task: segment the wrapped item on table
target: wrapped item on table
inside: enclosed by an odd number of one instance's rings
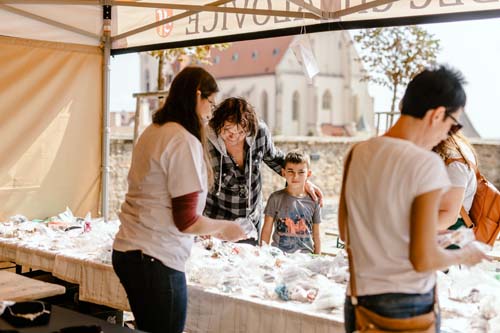
[[[318,291],[317,289],[311,286],[306,286],[303,284],[297,284],[289,289],[289,298],[292,300],[306,303],[310,302],[309,303],[314,301],[317,295]]]
[[[343,282],[343,278],[348,268],[347,260],[342,255],[338,255],[334,257],[320,257],[314,258],[308,262],[305,262],[302,266],[310,270],[314,273],[320,274],[330,278],[338,275],[342,275],[342,278],[339,278],[340,281],[335,280],[339,282]]]
[[[469,267],[471,268],[451,266],[447,274],[451,282],[449,290],[448,289],[450,299],[466,302],[479,301],[486,295],[500,295],[500,282],[490,275],[490,272],[485,271],[477,267]]]
[[[254,270],[244,266],[239,266],[238,271],[240,274],[240,283],[242,290],[241,289],[242,294],[254,297],[266,298],[267,294],[267,288],[265,287],[268,283],[262,279],[262,269]],[[271,282],[270,284],[275,284]]]
[[[234,222],[240,225],[242,228],[248,239],[249,238],[258,239],[258,232],[254,224],[251,219],[245,218],[237,218]]]
[[[219,283],[221,275],[225,268],[225,263],[217,259],[214,259],[210,257],[206,258],[200,257],[195,258],[190,258],[186,265],[186,271],[189,281],[201,284],[205,286],[212,287],[216,287]]]
[[[278,300],[279,298],[278,294],[275,291],[276,285],[273,283],[263,283],[259,285],[262,297],[264,299]]]
[[[490,320],[496,317],[500,317],[500,295],[486,295],[485,297],[481,299],[479,306],[479,311],[482,317],[488,320]]]
[[[312,272],[305,268],[301,267],[294,266],[290,266],[283,269],[280,275],[280,280],[287,284],[291,284],[307,280],[312,276]]]
[[[225,293],[232,293],[242,291],[242,284],[241,277],[239,273],[232,270],[223,270],[221,275],[219,277],[218,282],[216,286],[219,290]]]
[[[12,222],[17,223],[21,223],[29,221],[27,217],[26,217],[22,215],[19,214],[9,217],[9,221]]]
[[[317,279],[316,284],[318,291],[316,297],[312,303],[312,307],[317,310],[322,310],[334,308],[339,308],[343,306],[345,298],[345,286],[335,283],[320,275],[314,277]]]
[[[283,251],[277,247],[269,245],[265,243],[263,243],[263,245],[259,248],[261,249],[261,253],[266,254],[274,258],[278,257],[282,257],[285,255]]]
[[[438,245],[443,248],[446,248],[451,245],[455,245],[461,248],[471,242],[475,240],[475,238],[473,230],[468,228],[460,228],[455,230],[448,230],[440,232],[437,237]]]
[[[309,303],[314,301],[318,293],[319,289],[324,287],[328,280],[327,278],[321,275],[315,275],[311,274],[307,275],[307,269],[299,270],[290,275],[291,270],[288,270],[282,274],[280,282],[277,285],[275,290],[281,299],[286,300],[290,300]],[[297,275],[296,272],[300,272]]]
[[[489,320],[488,319],[487,328],[487,332],[490,333],[500,333],[500,316],[497,316],[493,318]]]

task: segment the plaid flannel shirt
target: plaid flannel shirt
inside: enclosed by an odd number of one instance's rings
[[[262,213],[262,181],[260,168],[263,162],[280,175],[284,160],[284,154],[274,146],[269,130],[264,123],[260,123],[255,137],[247,137],[246,142],[248,146],[245,158],[245,167],[243,173],[238,167],[226,151],[223,142],[210,128],[208,132],[209,154],[214,174],[214,186],[208,194],[204,214],[210,218],[234,220],[239,217],[249,217],[259,230]],[[251,171],[251,182],[249,185],[250,173]],[[248,197],[250,195],[250,208]],[[248,164],[252,163],[251,169]]]

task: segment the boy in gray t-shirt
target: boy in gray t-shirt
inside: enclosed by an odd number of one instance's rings
[[[286,188],[272,193],[268,200],[264,211],[265,217],[262,231],[261,242],[269,243],[274,224],[273,240],[272,245],[278,247],[285,252],[292,253],[297,251],[321,254],[321,246],[319,225],[321,221],[319,204],[308,196],[304,188],[307,180],[311,176],[310,163],[309,157],[300,151],[290,151],[285,158],[285,166],[281,171],[287,182]]]

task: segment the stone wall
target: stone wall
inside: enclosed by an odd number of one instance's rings
[[[499,189],[500,189],[500,142],[498,141],[475,140],[471,140],[474,147],[478,156],[480,169],[483,175]]]
[[[311,167],[313,173],[312,181],[322,189],[326,197],[335,197],[339,194],[342,175],[342,167],[343,159],[349,148],[359,140],[348,138],[322,138],[314,137],[292,138],[283,138],[275,137],[275,145],[284,151],[298,148],[310,153],[312,158]],[[110,179],[110,201],[109,206],[111,218],[115,218],[122,202],[127,188],[127,176],[131,158],[132,140],[112,140],[110,151],[111,174]],[[477,152],[482,173],[500,189],[500,142],[472,141]],[[274,191],[284,186],[284,180],[263,164],[263,194],[266,199]]]
[[[110,151],[110,172],[109,187],[110,185],[109,194],[109,206],[110,218],[115,219],[122,203],[126,192],[128,188],[127,178],[128,172],[130,166],[133,146],[132,144],[132,140],[111,140]]]

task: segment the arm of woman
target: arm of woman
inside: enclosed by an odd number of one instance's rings
[[[409,258],[414,268],[418,272],[422,272],[440,270],[452,265],[461,264],[473,265],[488,257],[472,242],[462,249],[454,250],[446,250],[439,247],[437,241],[437,232],[438,212],[442,191],[440,189],[422,194],[416,197],[413,202],[411,211],[410,234],[410,241]]]
[[[219,220],[213,219],[200,215],[195,222],[189,227],[181,231],[185,233],[197,235],[213,235],[218,238],[223,240],[230,241],[234,242],[242,239],[246,239],[247,237],[244,232],[240,225],[232,221],[224,220]]]
[[[270,132],[267,126],[263,122],[259,122],[259,127],[256,138],[256,149],[262,149],[263,153],[263,162],[270,168],[274,171],[281,176],[281,171],[284,165],[285,158],[285,154],[279,149],[275,146]]]
[[[224,240],[235,241],[246,238],[246,236],[240,225],[230,221],[213,219],[197,214],[198,192],[195,192],[173,198],[172,199],[172,212],[174,222],[179,231],[189,234],[202,235],[213,235]]]
[[[323,194],[320,188],[308,180],[307,180],[304,188],[306,192],[314,201],[319,203],[320,207],[323,207]]]
[[[458,217],[463,203],[465,192],[465,188],[461,187],[452,187],[451,189],[443,194],[441,202],[439,209],[438,230],[444,230],[446,229],[455,223]]]

